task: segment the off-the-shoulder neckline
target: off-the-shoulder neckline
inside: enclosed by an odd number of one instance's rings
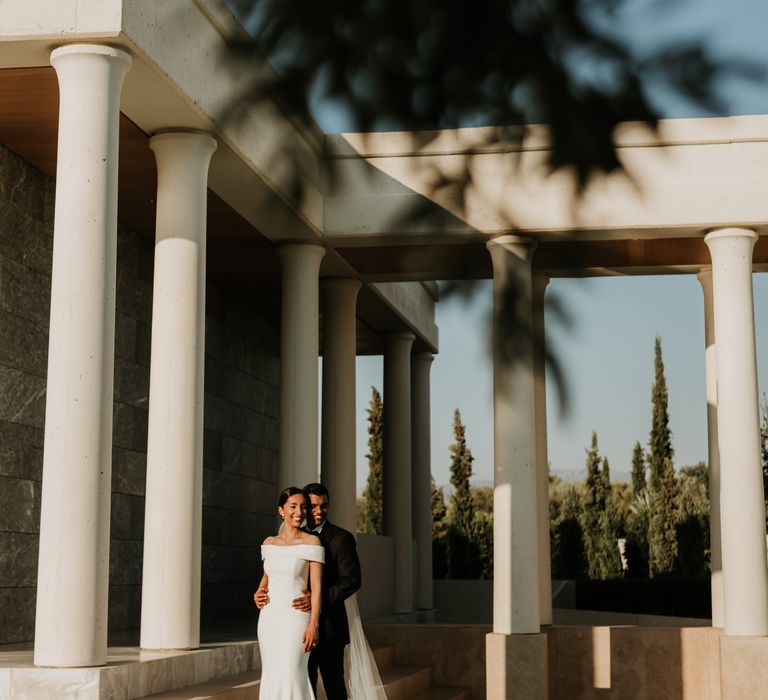
[[[297,547],[307,546],[314,547],[318,547],[322,548],[321,544],[304,543],[300,543],[292,545],[287,545],[267,544],[265,543],[260,546],[270,546],[285,549]]]

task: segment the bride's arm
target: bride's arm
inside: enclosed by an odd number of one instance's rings
[[[321,609],[322,583],[323,565],[319,562],[309,561],[309,574],[311,593],[311,607],[309,624],[302,637],[303,647],[305,652],[311,651],[316,646],[318,639],[318,626]]]

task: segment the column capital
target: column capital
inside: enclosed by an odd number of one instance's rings
[[[413,343],[415,336],[412,332],[392,332],[383,334],[383,336],[385,343],[394,345],[396,344]]]
[[[434,360],[434,354],[428,351],[419,351],[412,354],[412,358],[415,362],[417,360],[425,364],[431,364]]]
[[[701,267],[699,271],[696,275],[697,279],[703,284],[705,280],[711,281],[712,277],[712,267],[713,266],[710,265]]]
[[[753,229],[736,227],[730,227],[728,228],[715,229],[708,232],[704,237],[705,243],[709,246],[711,242],[721,239],[745,238],[753,241],[757,241],[758,235]]]
[[[284,259],[290,257],[302,255],[308,256],[315,255],[320,260],[325,254],[325,247],[319,243],[309,242],[293,242],[289,243],[279,244],[276,248],[276,253],[279,257]]]
[[[157,130],[150,138],[149,143],[150,149],[157,153],[159,144],[167,143],[185,145],[188,151],[190,146],[195,146],[212,154],[217,148],[217,141],[212,134],[204,130],[173,128]]]
[[[323,292],[327,291],[336,291],[334,290],[356,293],[361,288],[362,284],[360,280],[353,278],[346,278],[326,277],[320,279],[320,287]]]
[[[100,56],[120,62],[124,63],[126,68],[130,67],[132,60],[131,54],[125,49],[102,44],[76,43],[78,44],[67,44],[57,47],[51,52],[50,59],[51,64],[55,67],[58,62],[67,57],[80,56]]]
[[[514,235],[503,235],[487,240],[486,246],[492,256],[495,250],[505,250],[524,260],[530,260],[538,244],[536,240]]]

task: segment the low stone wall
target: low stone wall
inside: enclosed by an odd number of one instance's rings
[[[0,145],[0,644],[29,641],[33,638],[39,530],[53,226],[54,181]],[[207,285],[203,527],[203,623],[227,617],[256,618],[251,596],[260,574],[259,544],[276,529],[275,508],[276,495],[279,356],[279,330],[252,310],[236,294]],[[142,562],[154,245],[121,226],[118,236],[109,614],[109,632],[138,627]]]
[[[547,642],[549,700],[732,700],[764,700],[768,679],[768,638],[728,638],[718,629],[709,627],[595,626],[556,626],[542,628]],[[397,664],[432,666],[435,685],[469,687],[473,700],[486,698],[486,636],[491,630],[490,626],[480,625],[366,624],[365,629],[372,646],[395,645]]]
[[[434,606],[437,610],[440,622],[445,623],[484,625],[492,624],[493,580],[435,579],[433,583],[434,587]]]
[[[736,695],[726,699],[721,695],[720,656],[721,630],[711,628],[593,627],[560,627],[544,628],[548,641],[549,700],[667,700],[736,700]]]

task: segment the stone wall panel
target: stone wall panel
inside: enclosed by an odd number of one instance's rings
[[[0,532],[0,588],[34,587],[37,581],[38,537],[37,533]]]
[[[144,496],[146,481],[146,454],[142,452],[136,452],[115,447],[113,451],[112,474],[112,492],[140,496]]]
[[[0,359],[0,365],[27,373],[42,378],[46,376],[47,368],[48,335],[45,330],[18,315],[4,311],[0,311]]]
[[[39,218],[11,205],[0,204],[0,254],[4,258],[20,263],[39,273],[47,274],[51,267],[52,253],[52,240],[46,233],[47,227]]]
[[[144,532],[144,497],[113,492],[111,500],[110,523],[110,534],[113,542],[116,539],[143,540]]]
[[[0,421],[0,476],[5,476],[40,481],[42,477],[43,450],[43,433],[41,429],[10,422]]]
[[[137,586],[141,585],[142,572],[143,540],[124,540],[112,538],[110,546],[110,585],[117,586],[132,585]]]
[[[133,318],[118,311],[116,315],[115,348],[115,357],[134,363],[137,359],[137,353],[136,349],[137,341],[137,330],[138,322]]]
[[[148,413],[146,408],[139,408],[123,403],[115,403],[113,417],[113,447],[140,452],[146,452],[148,421]]]
[[[0,420],[43,429],[45,409],[45,382],[44,378],[31,375],[15,369],[0,366]]]
[[[34,622],[36,598],[36,588],[29,587],[27,588],[0,588],[0,644],[18,643],[31,641],[34,636]]]
[[[39,533],[41,487],[41,483],[36,481],[4,477],[0,477],[0,532],[13,533]]]
[[[36,271],[9,258],[3,258],[0,262],[0,309],[23,317],[43,328],[48,329],[50,317],[50,297],[51,287],[50,276]]]
[[[114,400],[148,411],[149,399],[149,369],[120,358],[115,358],[114,387]]]

